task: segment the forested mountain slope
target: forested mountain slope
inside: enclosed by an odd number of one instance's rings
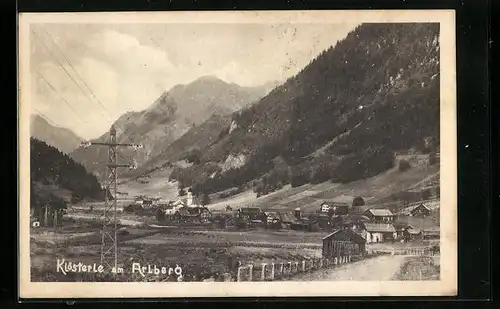
[[[200,157],[192,167],[175,169],[170,178],[179,180],[182,187],[192,186],[196,192],[215,192],[232,187],[245,185],[265,175],[263,182],[304,182],[325,180],[350,181],[371,176],[392,166],[394,152],[411,150],[419,152],[437,151],[439,146],[439,24],[363,24],[348,34],[346,38],[323,52],[295,76],[273,90],[256,104],[233,114],[231,124],[226,127],[228,134],[222,134],[218,141],[198,150]]]

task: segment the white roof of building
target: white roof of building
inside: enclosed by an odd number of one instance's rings
[[[383,208],[385,209],[369,209],[368,212],[375,216],[394,216],[394,215],[390,210]]]

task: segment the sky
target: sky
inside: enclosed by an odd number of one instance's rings
[[[30,24],[30,65],[32,89],[32,112],[41,115],[54,125],[70,129],[84,139],[96,138],[103,134],[119,116],[128,111],[139,111],[147,108],[164,92],[178,84],[187,84],[202,76],[213,75],[229,83],[235,83],[241,86],[259,86],[271,81],[284,81],[298,72],[322,51],[335,44],[355,28],[356,24],[194,24]]]

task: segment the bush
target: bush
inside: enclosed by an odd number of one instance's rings
[[[317,170],[313,171],[312,175],[311,173],[310,182],[312,184],[317,184],[330,180],[331,178],[330,174],[326,169],[322,168],[318,168]]]
[[[210,204],[210,197],[208,193],[204,193],[202,197],[201,205],[202,204],[204,206]]]
[[[398,167],[399,171],[403,172],[409,170],[411,167],[410,163],[406,160],[400,160],[399,163]]]
[[[428,157],[429,162],[429,166],[430,164],[431,166],[436,164],[437,163],[438,163],[437,157],[435,153],[431,153],[430,155],[429,153],[429,159]]]
[[[361,206],[365,205],[364,199],[360,196],[353,198],[352,206]]]
[[[180,188],[178,192],[178,196],[185,196],[187,194],[185,189],[184,188]]]
[[[345,183],[374,176],[394,166],[394,156],[392,152],[381,149],[373,149],[343,158],[333,172],[333,177],[332,181],[338,181]]]
[[[304,174],[300,173],[301,174],[292,175],[291,180],[291,186],[294,187],[298,187],[308,183],[309,181],[308,177]]]

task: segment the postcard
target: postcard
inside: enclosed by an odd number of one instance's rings
[[[457,295],[457,199],[455,13],[451,10],[332,11],[259,11],[64,13],[22,13],[19,17],[19,100],[18,104],[19,188],[19,294],[21,298],[119,298],[341,296],[448,296]]]

